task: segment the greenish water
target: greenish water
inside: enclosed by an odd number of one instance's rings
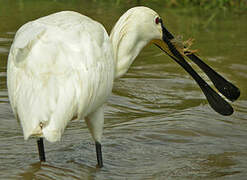
[[[79,1],[75,0],[63,1],[0,0],[0,179],[246,179],[247,173],[247,93],[247,60],[246,56],[247,38],[246,34],[247,30],[246,14],[237,15],[230,12],[213,11],[209,12],[203,12],[187,9],[169,9],[157,4],[145,4],[156,10],[164,20],[167,28],[174,34],[183,35],[185,39],[192,37],[196,39],[194,49],[198,49],[203,59],[216,70],[239,87],[242,93],[239,100],[233,103],[235,112],[231,117],[226,117],[216,114],[209,106],[198,86],[186,72],[154,46],[146,47],[138,57],[129,71],[124,77],[115,82],[114,90],[107,104],[105,112],[105,126],[103,142],[103,152],[105,167],[100,170],[95,168],[96,160],[93,143],[84,121],[74,121],[69,124],[60,142],[56,143],[44,142],[47,154],[47,162],[39,164],[35,139],[24,141],[20,126],[14,118],[8,101],[6,85],[6,68],[8,52],[14,36],[18,28],[26,22],[61,10],[73,10],[89,16],[103,24],[109,32],[121,14],[131,7],[137,5],[139,1]]]

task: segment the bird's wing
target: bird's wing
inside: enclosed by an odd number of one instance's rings
[[[9,96],[12,108],[15,114],[22,124],[25,139],[34,134],[43,134],[48,140],[53,141],[60,139],[61,135],[69,120],[78,115],[78,112],[83,113],[83,106],[88,103],[87,109],[93,109],[96,104],[92,102],[98,97],[102,97],[103,92],[98,86],[112,86],[111,77],[114,69],[111,55],[108,35],[102,26],[88,18],[73,12],[61,12],[26,24],[19,29],[11,48],[8,60],[8,86]],[[109,84],[102,83],[100,71],[107,72],[106,77],[102,80],[110,79]],[[92,91],[97,88],[99,89],[97,93]],[[107,62],[101,61],[108,58]],[[102,98],[102,103],[105,97]]]

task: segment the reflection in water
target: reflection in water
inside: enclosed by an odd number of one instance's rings
[[[126,76],[116,81],[113,92],[106,107],[104,136],[103,141],[103,153],[105,166],[101,171],[95,167],[95,158],[94,145],[84,121],[74,121],[69,123],[61,142],[53,143],[45,142],[47,154],[47,162],[40,164],[38,160],[37,148],[34,138],[24,142],[20,126],[14,118],[8,103],[6,84],[6,69],[8,52],[16,31],[21,25],[30,20],[61,10],[74,10],[87,15],[104,24],[108,32],[121,14],[136,3],[132,1],[125,3],[121,1],[108,2],[100,1],[95,2],[81,1],[24,1],[7,1],[4,6],[0,6],[0,23],[0,40],[0,173],[0,179],[165,179],[172,179],[176,178],[187,179],[209,179],[213,178],[222,179],[245,179],[247,172],[247,131],[247,109],[246,81],[247,73],[246,48],[247,40],[245,35],[246,25],[246,15],[237,17],[232,14],[223,15],[211,22],[207,29],[203,29],[203,23],[207,17],[184,10],[174,9],[167,9],[152,3],[148,5],[156,10],[163,17],[167,27],[175,34],[183,34],[185,39],[192,37],[196,39],[195,47],[208,63],[228,79],[232,81],[239,86],[242,92],[240,100],[234,103],[235,114],[229,117],[220,116],[209,107],[204,96],[193,80],[178,66],[155,47],[148,47],[143,50]]]
[[[30,165],[27,169],[24,170],[24,172],[19,174],[21,178],[26,179],[59,179],[63,176],[67,178],[68,179],[79,179],[84,178],[89,179],[93,179],[94,175],[97,171],[100,171],[98,169],[91,167],[86,167],[80,164],[76,164],[81,168],[82,171],[78,172],[77,171],[73,169],[73,163],[76,163],[74,162],[67,162],[71,165],[70,166],[69,168],[63,167],[59,167],[59,165],[51,165],[47,163],[42,163],[42,165],[39,161],[38,163],[34,163]],[[81,173],[86,175],[81,176]]]
[[[39,162],[31,164],[30,165],[28,168],[29,169],[26,169],[24,173],[20,173],[20,177],[24,178],[25,179],[34,179],[35,177],[36,172],[40,171],[41,167],[41,163]]]

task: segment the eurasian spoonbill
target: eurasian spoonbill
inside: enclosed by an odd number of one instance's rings
[[[197,57],[193,52],[188,50],[184,47],[178,47],[173,42],[174,37],[165,27],[164,22],[156,12],[149,8],[145,7],[133,7],[123,14],[113,28],[109,37],[106,31],[102,25],[88,17],[76,12],[68,11],[59,12],[24,24],[17,32],[10,50],[8,59],[7,80],[10,103],[16,118],[20,121],[23,131],[25,140],[32,136],[38,137],[37,141],[39,153],[40,161],[45,161],[45,154],[43,142],[43,137],[50,142],[59,141],[64,130],[69,121],[75,118],[85,120],[95,142],[98,165],[99,167],[103,166],[101,147],[101,139],[103,130],[104,118],[103,105],[111,93],[113,85],[114,79],[121,77],[126,73],[132,63],[144,46],[151,42],[157,46],[179,64],[193,77],[200,87],[205,95],[209,103],[214,110],[223,115],[231,115],[233,111],[232,107],[205,82],[192,68],[183,58],[188,57],[202,69],[212,81],[217,89],[227,98],[232,101],[237,99],[240,94],[239,89],[226,80]]]

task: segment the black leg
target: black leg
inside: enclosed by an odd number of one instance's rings
[[[101,168],[103,167],[103,161],[102,157],[101,144],[100,143],[96,141],[95,143],[96,147],[96,153],[97,157],[98,167]]]
[[[45,162],[46,161],[45,156],[44,146],[43,142],[43,138],[39,138],[37,141],[38,148],[40,161],[43,162]]]

